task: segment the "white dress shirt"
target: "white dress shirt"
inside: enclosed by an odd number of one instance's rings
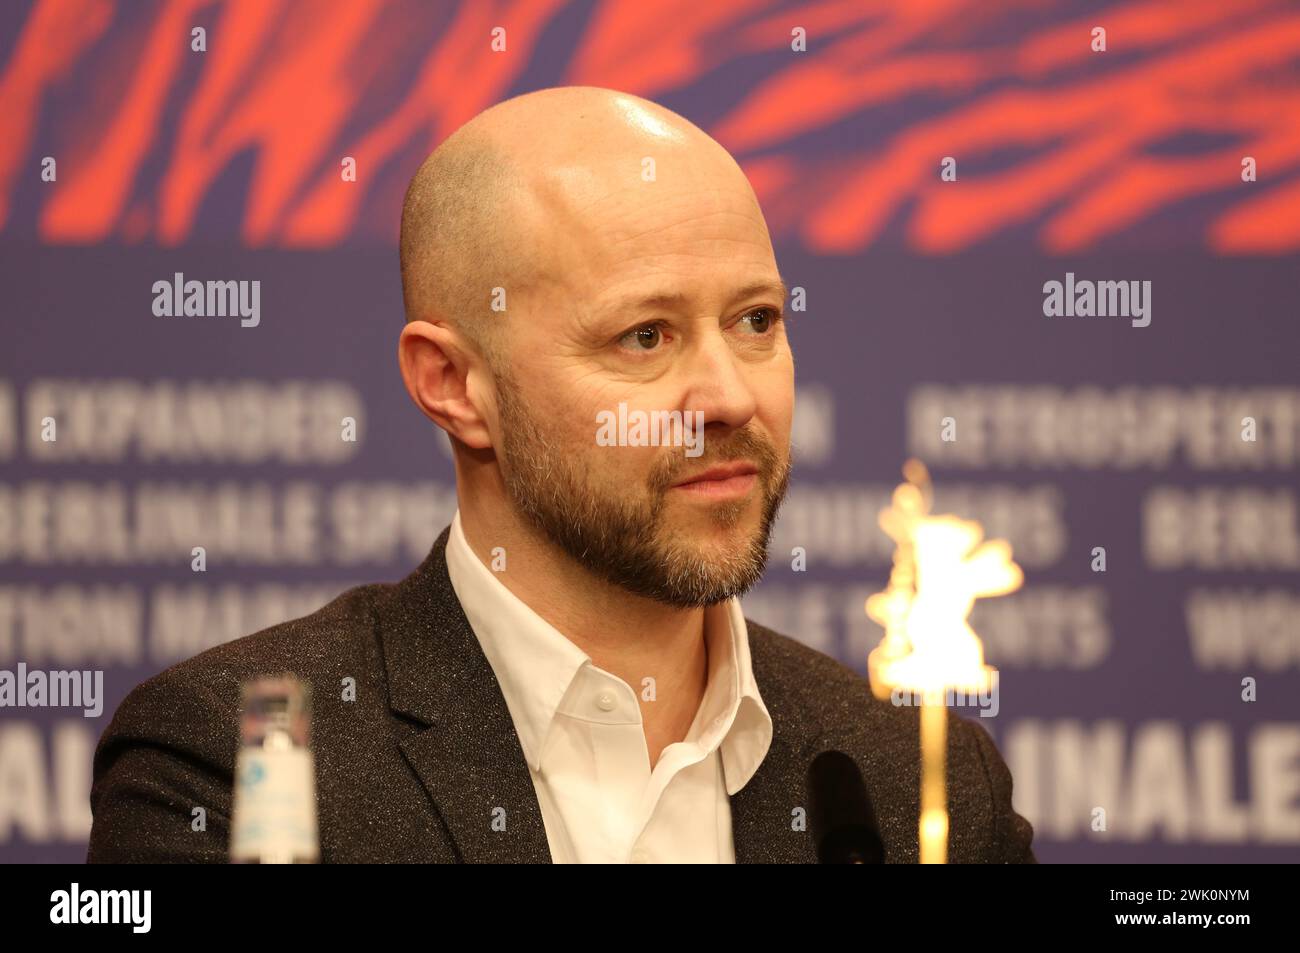
[[[705,609],[704,635],[708,654],[708,679],[704,698],[685,739],[665,747],[652,771],[637,696],[649,688],[635,686],[594,665],[590,657],[513,594],[476,555],[464,537],[458,510],[451,525],[445,556],[452,585],[485,654],[500,682],[536,791],[554,863],[735,863],[729,796],[748,783],[770,748],[773,724],[753,678],[746,625],[738,597]]]

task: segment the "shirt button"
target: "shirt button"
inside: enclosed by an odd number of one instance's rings
[[[638,847],[632,851],[631,859],[633,863],[642,864],[650,863],[650,856],[649,851],[644,848]]]
[[[608,712],[614,710],[617,704],[616,700],[613,694],[609,692],[601,692],[596,699],[597,706],[602,710]]]

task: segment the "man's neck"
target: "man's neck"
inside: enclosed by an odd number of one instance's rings
[[[494,575],[518,598],[590,657],[594,665],[622,679],[637,693],[652,767],[664,747],[685,738],[703,699],[708,677],[708,659],[704,629],[706,609],[673,607],[629,592],[596,576],[548,540],[541,539],[528,527],[496,523],[485,527],[480,515],[461,507],[461,524],[466,540],[480,562],[491,569],[493,549],[504,548],[507,569]]]

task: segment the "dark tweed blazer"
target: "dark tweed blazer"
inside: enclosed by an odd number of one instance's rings
[[[123,701],[96,748],[91,804],[94,818],[88,856],[90,862],[226,862],[241,682],[253,676],[289,671],[311,683],[321,858],[323,862],[551,862],[537,797],[503,695],[450,583],[445,560],[446,529],[422,564],[400,583],[357,586],[314,613],[201,653],[142,683]],[[816,862],[811,833],[792,829],[792,811],[808,805],[805,772],[821,750],[839,749],[860,765],[881,827],[888,862],[916,862],[919,766],[918,710],[875,701],[864,679],[824,654],[753,622],[748,622],[754,675],[774,723],[773,744],[755,775],[731,800],[736,860],[743,863]],[[951,862],[1033,862],[1031,825],[1011,807],[1012,777],[987,733],[973,720],[952,717],[947,737]],[[193,808],[205,808],[206,831],[192,831]],[[343,701],[342,682],[355,678],[356,701]],[[493,811],[506,809],[506,830],[493,830]]]

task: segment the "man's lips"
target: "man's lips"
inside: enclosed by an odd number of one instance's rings
[[[741,461],[725,464],[715,465],[674,485],[677,486],[689,486],[699,483],[728,481],[733,478],[756,474],[759,470],[753,463]]]

